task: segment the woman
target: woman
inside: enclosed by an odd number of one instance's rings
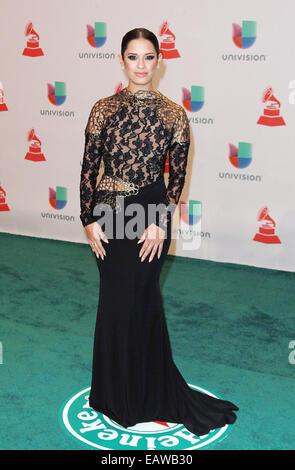
[[[80,185],[81,219],[92,249],[95,254],[100,275],[100,289],[93,352],[92,381],[88,404],[94,409],[105,414],[124,427],[132,426],[139,422],[158,421],[181,423],[195,435],[205,435],[212,429],[234,423],[236,416],[233,410],[239,410],[233,403],[208,396],[189,387],[173,361],[159,284],[160,273],[171,242],[171,224],[172,216],[184,185],[190,139],[188,118],[183,108],[153,88],[152,79],[161,59],[157,38],[153,33],[143,28],[136,28],[123,36],[119,59],[129,78],[128,86],[113,95],[98,100],[92,107],[85,131],[85,146]],[[164,171],[167,152],[169,150],[169,180],[167,189],[164,180]],[[139,206],[141,210],[134,225],[134,215],[126,209]],[[97,188],[96,181],[102,159],[104,163],[104,171]],[[138,228],[135,235],[130,226]],[[151,206],[160,210],[151,212]]]

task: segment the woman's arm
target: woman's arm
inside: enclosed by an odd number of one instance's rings
[[[190,143],[190,135],[189,122],[184,108],[180,107],[178,119],[176,121],[173,128],[173,134],[169,149],[169,178],[164,203],[166,207],[161,212],[159,219],[159,223],[157,225],[166,231],[168,222],[172,220],[172,217],[181,194],[185,181],[188,154]],[[167,208],[171,204],[170,209]]]
[[[139,240],[138,244],[144,241],[139,254],[142,262],[150,254],[149,261],[150,263],[158,250],[158,258],[160,258],[162,252],[164,239],[164,231],[166,234],[168,222],[172,220],[172,216],[178,202],[184,185],[186,172],[188,154],[190,142],[190,137],[189,122],[185,110],[180,106],[178,116],[173,127],[173,133],[169,148],[169,179],[165,197],[164,203],[160,204],[160,209],[159,222],[150,225]],[[156,226],[160,227],[163,231],[159,231]]]
[[[80,181],[80,207],[81,209],[80,218],[84,227],[96,221],[93,217],[91,205],[93,198],[93,194],[95,189],[102,156],[102,148],[103,144],[102,135],[102,130],[104,122],[103,109],[100,99],[93,106],[91,110],[85,130],[85,142]]]

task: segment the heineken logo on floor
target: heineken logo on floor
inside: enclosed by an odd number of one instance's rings
[[[182,424],[156,421],[143,423],[139,423],[131,427],[125,428],[114,421],[105,415],[92,409],[88,402],[90,387],[77,393],[65,402],[60,411],[59,417],[62,427],[67,430],[70,434],[85,444],[98,449],[109,450],[118,450],[122,449],[135,450],[186,450],[203,448],[224,439],[225,436],[229,431],[230,426],[226,425],[221,428],[210,431],[207,435],[198,436],[187,430]],[[189,384],[190,387],[214,397],[220,398],[208,391],[196,386]]]

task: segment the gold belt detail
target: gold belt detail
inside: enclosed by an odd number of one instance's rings
[[[117,192],[119,192],[121,196],[128,196],[132,195],[137,194],[139,190],[139,186],[134,183],[124,180],[118,177],[107,175],[103,175],[96,189],[97,194],[95,200],[96,204],[103,203],[110,205],[117,212],[121,210],[121,206],[116,200]],[[106,193],[103,192],[106,191]]]

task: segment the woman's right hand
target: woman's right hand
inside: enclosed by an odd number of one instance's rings
[[[97,221],[94,222],[84,227],[86,232],[87,237],[89,241],[90,246],[92,250],[99,259],[99,254],[103,260],[106,254],[105,250],[101,242],[101,239],[105,241],[106,243],[110,243],[109,242],[106,236],[101,227]]]

